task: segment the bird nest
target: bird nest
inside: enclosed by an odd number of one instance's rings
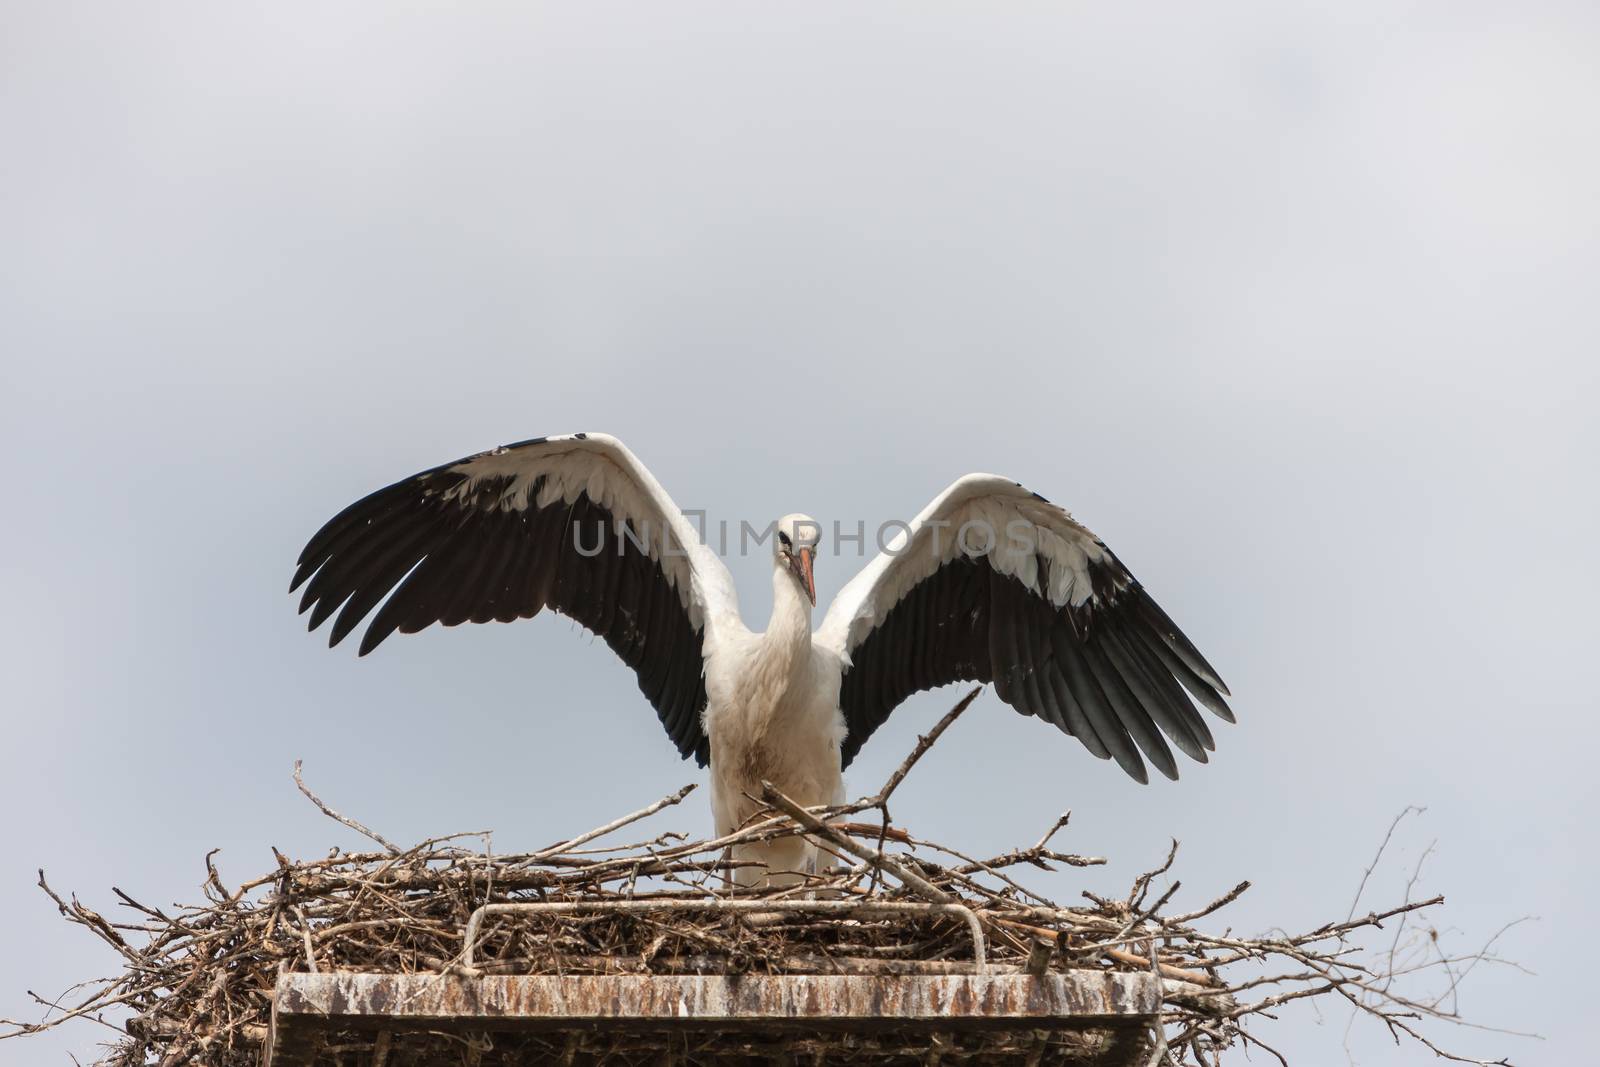
[[[1103,864],[1055,847],[1065,815],[1030,845],[993,857],[973,857],[889,823],[888,799],[910,768],[966,702],[926,736],[878,794],[841,809],[807,811],[769,787],[766,812],[733,835],[706,841],[671,833],[623,844],[609,844],[621,830],[684,799],[692,785],[621,818],[531,854],[494,855],[471,833],[437,837],[405,849],[327,806],[295,776],[305,794],[326,814],[372,839],[377,848],[298,861],[277,853],[272,871],[230,889],[207,857],[203,902],[159,908],[118,889],[115,918],[40,884],[66,918],[99,936],[121,961],[120,973],[80,988],[73,1002],[49,1001],[44,1021],[7,1024],[0,1037],[17,1037],[86,1017],[114,1026],[121,1034],[99,1061],[104,1065],[257,1064],[268,1037],[275,990],[284,974],[448,975],[466,979],[503,975],[794,975],[903,976],[1120,973],[1148,976],[1159,991],[1155,1011],[1130,1034],[1126,1030],[911,1033],[895,1030],[791,1033],[761,1046],[679,1036],[675,1062],[747,1062],[759,1056],[800,1063],[919,1062],[929,1054],[953,1062],[1214,1064],[1251,1045],[1275,1054],[1257,1032],[1276,1007],[1305,997],[1333,998],[1449,1059],[1420,1028],[1430,1019],[1456,1020],[1446,1000],[1404,993],[1396,979],[1457,962],[1434,947],[1406,955],[1417,915],[1443,899],[1415,900],[1294,935],[1248,938],[1214,929],[1213,917],[1248,889],[1246,881],[1201,907],[1170,914],[1176,842],[1162,865],[1135,878],[1126,894],[1061,905],[1026,887],[1025,872]],[[325,1064],[661,1062],[670,1037],[647,1030],[603,1027],[570,1034],[525,1033],[488,1042],[469,1033],[327,1034],[310,1062]],[[803,833],[834,859],[830,869],[799,888],[729,888],[728,846]],[[1378,951],[1363,948],[1362,933],[1386,927]]]

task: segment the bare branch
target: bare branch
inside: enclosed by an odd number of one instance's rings
[[[874,796],[838,809],[807,809],[766,782],[759,799],[768,806],[738,830],[706,841],[671,832],[627,845],[584,846],[684,800],[692,786],[539,851],[507,855],[492,852],[487,832],[441,835],[406,850],[323,804],[294,772],[295,784],[324,814],[377,843],[381,851],[339,852],[299,863],[273,850],[271,870],[229,892],[208,855],[199,904],[163,910],[116,889],[115,898],[138,922],[113,922],[75,897],[58,894],[40,873],[39,886],[64,919],[89,931],[113,953],[119,970],[53,998],[38,997],[40,1021],[0,1021],[0,1039],[32,1034],[72,1020],[128,1016],[125,1038],[101,1061],[108,1067],[207,1062],[231,1067],[256,1062],[267,1030],[270,991],[283,965],[318,971],[455,974],[671,974],[755,968],[773,973],[882,975],[967,973],[976,955],[972,934],[922,902],[963,905],[977,916],[994,973],[1040,974],[1072,968],[1155,974],[1162,989],[1159,1021],[1148,1058],[1156,1067],[1215,1067],[1256,1050],[1287,1062],[1262,1036],[1280,1012],[1318,1003],[1341,1004],[1383,1033],[1449,1061],[1485,1064],[1439,1040],[1439,1027],[1505,1032],[1457,1014],[1456,992],[1483,962],[1516,965],[1498,956],[1498,945],[1518,923],[1509,923],[1474,948],[1457,947],[1424,913],[1444,905],[1442,895],[1415,900],[1427,851],[1409,874],[1402,901],[1297,933],[1245,936],[1204,924],[1250,889],[1246,880],[1194,911],[1163,915],[1180,886],[1176,840],[1159,866],[1138,875],[1122,898],[1082,894],[1089,903],[1063,907],[1028,885],[1028,873],[1105,863],[1049,848],[1069,817],[1062,815],[1031,846],[980,859],[888,824],[887,802],[921,756],[976,696],[973,691],[940,721]],[[723,887],[718,878],[733,868],[723,850],[804,835],[843,865],[792,886]],[[584,904],[583,914],[506,917],[476,937],[471,968],[464,964],[463,918],[480,905],[531,899]],[[910,905],[910,915],[853,918],[785,911],[777,906],[808,898]],[[764,902],[760,913],[627,912],[624,903],[682,901]],[[639,1035],[607,1035],[618,1062],[653,1062]],[[1392,823],[1356,892],[1360,904],[1383,863],[1408,809]],[[883,824],[842,822],[842,816],[876,807]],[[555,1047],[543,1059],[560,1063],[564,1051]]]
[[[293,778],[298,789],[324,814],[379,844],[393,854],[399,854],[402,850],[360,822],[336,812],[327,805],[304,784],[302,777],[302,761],[297,759],[294,765]]]

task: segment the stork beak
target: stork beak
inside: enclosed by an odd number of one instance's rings
[[[813,550],[803,546],[791,557],[790,566],[801,582],[812,605],[815,606],[816,600],[813,572]]]

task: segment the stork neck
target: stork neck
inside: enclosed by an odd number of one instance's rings
[[[782,660],[791,667],[799,661],[800,653],[809,646],[811,634],[811,604],[785,566],[780,562],[774,569],[773,583],[774,593],[772,614],[763,639],[769,655]]]

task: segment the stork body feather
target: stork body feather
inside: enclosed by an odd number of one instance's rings
[[[758,799],[767,781],[804,806],[843,803],[843,788],[840,752],[846,730],[837,700],[841,672],[838,658],[813,642],[808,601],[786,572],[774,570],[773,613],[765,633],[743,635],[716,648],[706,659],[707,701],[705,724],[710,741],[711,803],[719,836],[743,826],[763,807]],[[801,838],[792,838],[772,844],[734,850],[733,860],[761,862],[774,872],[802,872],[813,866],[813,853]],[[749,866],[736,868],[739,882],[755,881],[762,872]]]

